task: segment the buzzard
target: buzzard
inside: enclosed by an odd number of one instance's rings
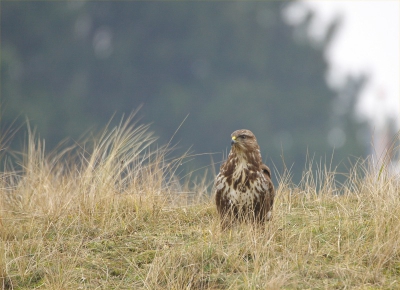
[[[231,149],[226,162],[221,165],[220,170],[215,182],[217,209],[221,218],[223,228],[236,220],[242,221],[244,220],[262,223],[271,219],[274,196],[274,188],[271,179],[271,173],[269,168],[262,161],[260,149],[255,136],[251,131],[243,129],[232,133]]]

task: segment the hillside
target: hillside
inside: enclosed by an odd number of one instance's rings
[[[154,139],[144,126],[131,126],[129,118],[117,128],[106,131],[92,142],[48,154],[44,153],[43,143],[31,134],[25,152],[21,153],[21,170],[12,167],[5,156],[2,160],[3,171],[0,176],[0,251],[0,283],[4,289],[330,289],[398,289],[400,277],[400,195],[398,180],[386,174],[383,167],[378,176],[372,175],[364,164],[358,164],[349,170],[347,182],[339,185],[334,180],[335,174],[323,168],[311,168],[305,172],[301,183],[295,186],[286,175],[281,176],[278,188],[273,220],[262,229],[243,224],[225,232],[221,231],[209,184],[204,183],[178,185],[174,173],[183,159],[172,159],[167,147],[151,149]]]

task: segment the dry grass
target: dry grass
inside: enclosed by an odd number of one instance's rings
[[[168,149],[162,148],[152,151],[150,145],[154,140],[145,127],[131,125],[129,119],[116,128],[105,133],[91,146],[87,145],[46,155],[42,144],[31,136],[22,159],[22,170],[18,171],[4,161],[4,169],[0,176],[0,286],[5,289],[257,289],[399,289],[400,277],[400,215],[399,180],[381,171],[379,178],[370,173],[361,165],[356,165],[351,171],[347,182],[339,187],[334,182],[333,175],[319,168],[316,178],[308,170],[300,186],[291,185],[287,178],[282,178],[278,188],[273,220],[262,229],[240,225],[227,232],[221,232],[214,204],[204,184],[199,184],[189,191],[187,186],[178,184],[173,176],[182,159],[168,160]]]

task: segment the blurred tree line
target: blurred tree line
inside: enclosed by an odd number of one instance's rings
[[[191,149],[194,153],[218,153],[211,156],[215,162],[221,161],[229,149],[231,132],[245,127],[256,134],[266,163],[282,172],[284,166],[282,159],[298,181],[305,166],[306,156],[326,157],[329,162],[335,146],[333,165],[337,164],[351,155],[362,155],[362,148],[356,139],[356,127],[351,120],[351,110],[333,110],[338,104],[338,93],[327,86],[325,79],[327,64],[324,54],[341,22],[336,20],[327,30],[325,38],[319,42],[309,38],[307,33],[312,11],[298,27],[285,23],[282,11],[290,2],[269,1],[265,2],[111,2],[70,1],[62,2],[1,2],[1,120],[3,129],[18,116],[26,116],[45,140],[49,150],[67,136],[76,138],[93,127],[102,128],[115,112],[117,122],[122,113],[128,113],[143,105],[139,113],[142,123],[153,123],[151,127],[160,138],[160,143],[167,143],[184,119],[188,116],[174,137],[173,144],[178,142],[179,150]],[[360,81],[349,78],[348,84],[340,90],[348,100],[357,95]],[[193,169],[210,163],[210,155],[194,157]]]

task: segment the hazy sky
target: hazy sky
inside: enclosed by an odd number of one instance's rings
[[[400,44],[400,23],[399,19],[400,11],[400,1],[381,1],[303,1],[301,2],[316,11],[316,17],[311,27],[310,34],[317,38],[322,34],[328,24],[337,16],[341,16],[343,22],[338,33],[330,46],[326,56],[330,64],[330,70],[327,76],[328,83],[333,86],[340,84],[348,73],[357,75],[366,72],[371,79],[362,92],[357,107],[357,117],[369,120],[372,126],[379,126],[388,117],[396,120],[398,130],[400,127]],[[301,4],[294,4],[291,13],[293,23],[299,20],[304,16],[304,9],[301,9]]]

